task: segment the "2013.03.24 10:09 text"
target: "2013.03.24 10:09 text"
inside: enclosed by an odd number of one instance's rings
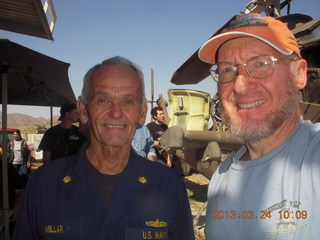
[[[300,210],[293,212],[284,211],[280,211],[276,213],[272,213],[269,211],[261,210],[260,212],[256,212],[251,210],[244,210],[240,212],[238,212],[234,210],[229,210],[231,211],[212,211],[212,219],[270,219],[275,216],[272,215],[278,215],[275,217],[282,219],[294,218],[299,219],[306,219],[308,215],[306,210],[305,212],[305,210],[300,211]]]

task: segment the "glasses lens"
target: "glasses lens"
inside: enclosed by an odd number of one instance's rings
[[[210,70],[210,73],[214,81],[219,82],[219,76],[217,72],[217,65],[213,65]]]
[[[274,61],[272,57],[268,56],[260,56],[249,60],[246,65],[246,68],[249,75],[254,78],[259,79],[265,78],[271,76],[274,70]]]
[[[233,64],[225,62],[222,62],[218,63],[211,68],[211,75],[213,76],[214,80],[220,83],[225,83],[229,82],[233,80],[236,74],[236,68]]]

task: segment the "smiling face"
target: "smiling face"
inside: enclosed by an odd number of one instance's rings
[[[154,117],[155,122],[160,125],[163,123],[164,123],[164,111],[162,110],[157,110],[157,115],[155,116]]]
[[[14,133],[13,131],[13,136],[14,140],[20,141],[22,138],[21,139],[21,134],[19,134],[19,133],[15,131]]]
[[[104,146],[119,147],[126,145],[130,146],[136,129],[136,125],[144,120],[146,113],[146,109],[142,107],[142,103],[141,82],[139,74],[129,67],[124,65],[120,65],[110,64],[112,65],[101,66],[91,75],[90,86],[87,96],[87,102],[85,105],[80,99],[78,104],[82,123],[88,122],[91,144],[99,144]]]
[[[296,62],[290,61],[279,61],[275,63],[276,65],[272,75],[263,79],[255,79],[249,76],[244,66],[239,66],[237,75],[234,81],[224,84],[218,84],[218,90],[222,105],[223,118],[229,126],[234,135],[239,137],[246,142],[254,142],[272,135],[274,131],[281,127],[286,120],[299,118],[298,101],[299,103],[299,94],[298,90],[304,87],[306,78],[303,73],[305,65],[305,61],[301,60]],[[285,57],[268,45],[254,38],[245,37],[231,40],[222,45],[219,51],[218,62],[231,62],[235,64],[242,64],[255,57],[260,56],[273,56],[276,58],[283,58]],[[295,64],[297,66],[289,66]],[[289,68],[292,68],[292,73]]]

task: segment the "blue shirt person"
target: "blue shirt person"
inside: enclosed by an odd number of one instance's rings
[[[132,145],[133,149],[135,150],[137,154],[152,161],[154,161],[155,160],[157,156],[156,151],[154,147],[154,142],[147,127],[144,125],[137,124],[137,128],[135,134],[133,138]]]

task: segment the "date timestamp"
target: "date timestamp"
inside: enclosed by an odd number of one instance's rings
[[[306,219],[308,215],[307,211],[305,210],[290,211],[284,210],[286,211],[280,211],[275,214],[270,211],[260,210],[262,211],[257,212],[250,210],[237,211],[233,210],[227,211],[229,210],[225,211],[212,211],[212,219],[264,219],[270,219],[275,216],[273,215],[278,215],[275,217],[282,219],[287,219],[291,218],[300,219]]]

